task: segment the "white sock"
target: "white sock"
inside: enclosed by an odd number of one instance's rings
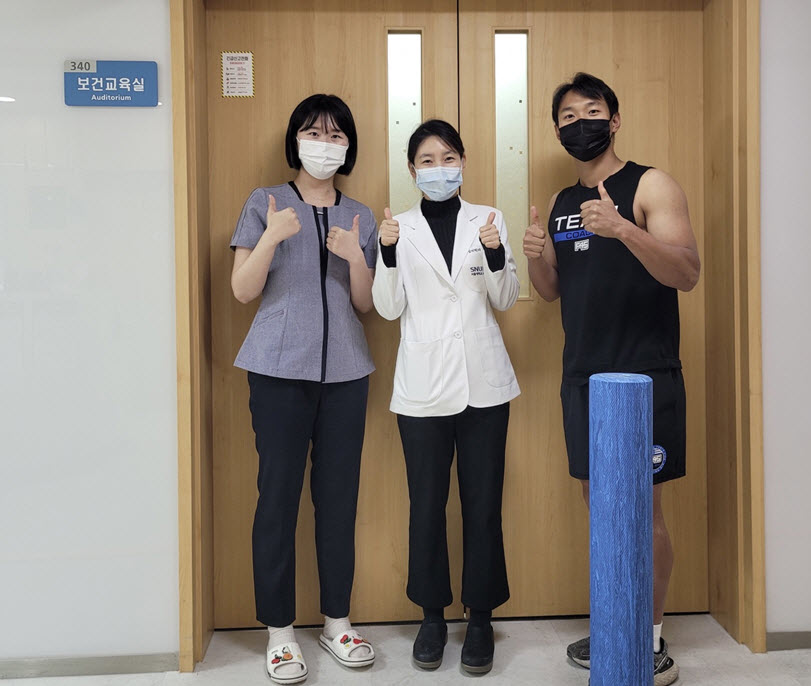
[[[294,630],[292,624],[285,627],[274,627],[268,626],[269,639],[268,642],[268,650],[280,646],[283,648],[288,644],[295,642]],[[303,671],[303,667],[298,663],[280,663],[268,666],[273,668],[273,673],[280,676],[289,677],[293,676]]]
[[[659,653],[661,650],[661,643],[662,623],[653,626],[653,644],[654,652]]]
[[[331,640],[341,635],[346,633],[352,629],[351,624],[348,617],[338,618],[325,617],[323,633],[325,637]],[[369,647],[365,644],[361,644],[351,650],[349,654],[353,657],[364,657],[371,654]]]
[[[326,616],[324,618],[324,624],[323,633],[328,639],[332,640],[337,636],[351,630],[351,624],[348,617],[338,618],[333,618]]]

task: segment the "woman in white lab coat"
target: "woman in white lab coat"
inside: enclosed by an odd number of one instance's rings
[[[491,612],[509,598],[501,522],[501,509],[509,403],[520,392],[493,310],[507,310],[517,300],[519,285],[501,211],[464,201],[459,194],[466,161],[462,139],[450,123],[432,119],[419,126],[408,143],[408,167],[424,197],[411,209],[393,218],[388,208],[379,229],[380,249],[373,288],[374,307],[388,320],[400,318],[401,333],[390,409],[397,414],[406,463],[410,498],[408,597],[423,608],[424,619],[413,647],[414,662],[425,670],[440,666],[447,637],[444,608],[452,603],[448,559],[445,515],[453,457],[456,452],[463,521],[464,563],[461,602],[472,610],[462,653],[462,667],[470,672],[488,672],[492,666],[494,648]]]

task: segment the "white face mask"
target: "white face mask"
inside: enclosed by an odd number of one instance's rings
[[[462,167],[439,167],[416,168],[416,185],[430,200],[439,202],[451,198],[462,184]]]
[[[333,176],[340,167],[344,165],[348,148],[347,146],[324,142],[305,139],[298,139],[298,152],[303,168],[313,177],[320,180],[324,180]]]

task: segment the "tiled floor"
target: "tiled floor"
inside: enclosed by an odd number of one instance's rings
[[[586,686],[589,672],[569,663],[565,657],[565,645],[587,633],[588,621],[582,619],[496,622],[496,660],[491,674],[473,678],[460,671],[459,658],[465,627],[461,624],[449,624],[449,640],[442,666],[434,672],[422,672],[411,665],[410,652],[416,625],[368,626],[362,631],[375,645],[378,656],[373,667],[362,670],[351,670],[338,666],[318,645],[318,629],[298,631],[298,635],[310,672],[306,684],[311,686],[372,685],[376,686],[470,684],[472,679],[482,679],[480,686],[503,685]],[[674,658],[682,670],[677,686],[811,686],[811,650],[776,652],[765,655],[754,655],[731,639],[712,618],[706,615],[666,617],[664,631]],[[2,686],[205,686],[271,686],[264,670],[264,653],[267,633],[263,631],[235,632],[218,632],[214,637],[205,660],[193,674],[165,673],[156,674],[12,680],[3,682]]]

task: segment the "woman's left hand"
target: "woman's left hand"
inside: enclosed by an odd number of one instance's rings
[[[496,215],[495,212],[490,212],[486,225],[480,228],[480,241],[486,248],[497,249],[501,244],[499,233],[497,228],[493,223]]]
[[[348,261],[352,261],[362,255],[362,251],[359,243],[359,215],[355,215],[351,229],[347,230],[340,227],[334,226],[331,228],[327,238],[326,245],[328,250],[339,257]]]

